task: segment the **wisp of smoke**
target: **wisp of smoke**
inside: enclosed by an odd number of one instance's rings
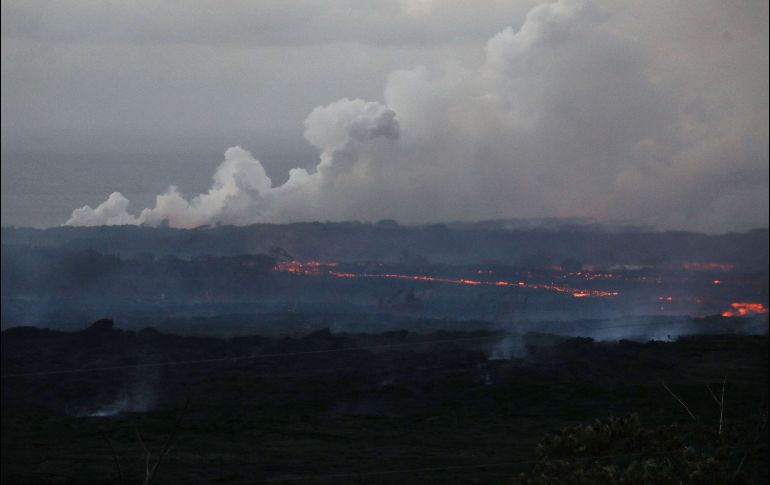
[[[526,357],[527,353],[526,346],[521,336],[522,335],[515,334],[506,337],[495,343],[490,350],[488,358],[490,360],[508,360]]]

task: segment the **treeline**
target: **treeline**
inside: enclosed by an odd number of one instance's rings
[[[259,224],[241,227],[228,226],[195,228],[188,230],[126,226],[80,228],[62,227],[46,229],[2,228],[2,244],[58,247],[76,251],[91,250],[131,257],[150,252],[158,256],[174,255],[186,258],[197,255],[232,256],[242,254],[267,254],[276,247],[298,259],[348,262],[374,260],[382,262],[458,264],[474,263],[497,263],[521,267],[543,267],[556,264],[569,258],[586,263],[606,265],[680,265],[686,262],[712,262],[731,263],[741,270],[766,271],[768,264],[768,229],[759,229],[743,233],[712,235],[683,232],[657,232],[638,229],[609,230],[591,225],[581,226],[576,225],[532,228],[509,227],[488,224],[401,226],[390,220],[375,224],[353,222],[333,223]]]
[[[142,253],[129,257],[101,253],[92,249],[80,250],[52,247],[33,247],[14,245],[2,245],[2,297],[76,296],[80,297],[88,295],[98,298],[125,300],[136,299],[174,299],[185,298],[212,299],[229,299],[258,293],[265,288],[267,278],[275,262],[272,257],[264,255],[220,256],[202,256],[185,259],[172,255],[157,257],[150,253]]]

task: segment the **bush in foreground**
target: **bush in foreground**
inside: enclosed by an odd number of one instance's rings
[[[701,425],[683,427],[676,425],[644,427],[636,414],[626,417],[612,417],[596,420],[593,424],[568,427],[543,439],[536,449],[538,462],[532,474],[518,476],[514,482],[522,485],[549,484],[652,484],[682,483],[691,484],[742,484],[751,482],[742,470],[748,456],[757,452],[753,440],[745,441],[736,430],[727,428],[721,433]]]

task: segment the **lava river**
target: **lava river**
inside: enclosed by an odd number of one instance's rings
[[[315,261],[303,262],[299,261],[277,262],[275,269],[282,272],[304,275],[326,275],[341,278],[371,278],[394,279],[478,286],[484,285],[491,286],[528,288],[568,294],[575,298],[589,298],[612,297],[619,295],[617,291],[572,288],[560,285],[543,283],[529,283],[521,281],[483,280],[439,277],[426,275],[420,275],[385,273],[366,273],[344,272],[336,270],[337,263],[322,263]]]

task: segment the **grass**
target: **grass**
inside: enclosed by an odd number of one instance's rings
[[[392,352],[370,355],[364,366],[358,355],[320,363],[312,359],[281,369],[262,367],[207,370],[168,369],[162,378],[161,410],[107,418],[79,418],[45,410],[14,405],[13,397],[4,398],[2,422],[2,483],[62,483],[116,480],[113,457],[102,435],[109,434],[131,483],[142,479],[144,454],[134,432],[139,429],[151,450],[159,450],[174,421],[174,410],[183,396],[190,396],[191,405],[179,428],[178,439],[159,472],[158,483],[216,483],[407,470],[395,473],[319,478],[320,483],[497,483],[533,468],[534,449],[544,435],[567,426],[610,415],[638,414],[646,426],[680,423],[685,430],[692,420],[660,384],[661,379],[686,402],[701,424],[718,426],[719,410],[706,388],[720,389],[723,377],[727,376],[725,421],[747,434],[756,429],[757,412],[767,403],[768,337],[693,337],[676,342],[626,345],[595,344],[577,353],[554,347],[532,355],[525,361],[487,361],[478,357],[476,348]],[[744,465],[754,471],[767,466],[756,460]],[[421,471],[414,470],[459,466],[470,468]],[[24,384],[15,383],[12,392],[24,393]],[[394,377],[390,385],[380,382],[390,374]],[[486,464],[510,464],[474,468]]]

